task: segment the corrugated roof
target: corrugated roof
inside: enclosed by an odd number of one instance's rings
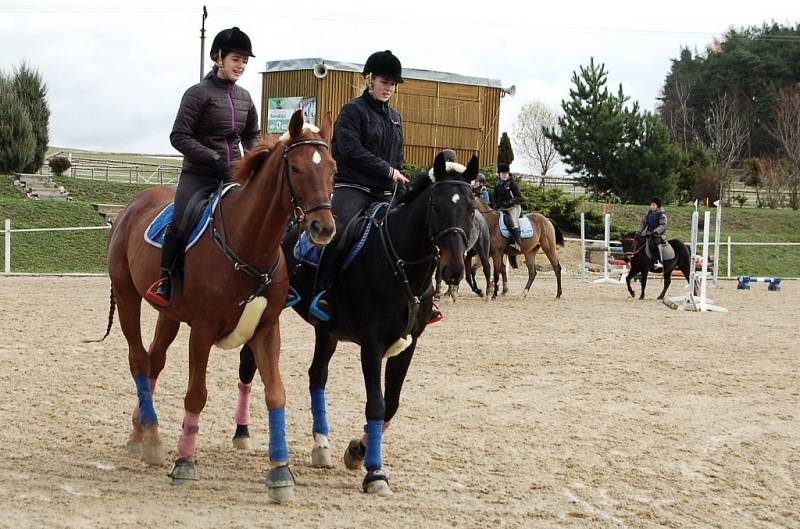
[[[266,62],[265,72],[275,72],[305,70],[310,70],[317,64],[322,63],[330,70],[357,72],[363,72],[363,64],[337,61],[320,58],[300,58],[294,59],[270,61]],[[494,88],[502,88],[501,80],[467,76],[451,73],[426,70],[403,68],[402,72],[404,78],[483,86]]]

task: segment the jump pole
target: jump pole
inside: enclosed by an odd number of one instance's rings
[[[604,247],[603,270],[603,277],[592,281],[596,284],[621,284],[625,281],[621,276],[620,280],[615,280],[610,277],[609,263],[610,243],[610,225],[611,215],[607,212],[604,216]]]
[[[580,212],[580,235],[581,239],[580,244],[580,265],[581,269],[579,282],[584,283],[588,283],[588,273],[586,261],[586,250],[585,227],[585,212]]]

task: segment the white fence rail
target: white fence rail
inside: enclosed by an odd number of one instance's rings
[[[5,219],[4,228],[0,234],[4,239],[4,275],[11,274],[12,244],[12,234],[17,233],[48,232],[84,231],[97,230],[108,230],[111,226],[58,227],[46,228],[34,228],[12,229],[12,223],[10,219]],[[729,236],[726,242],[722,242],[720,246],[727,246],[727,278],[732,278],[732,255],[732,248],[735,246],[746,247],[787,247],[800,246],[800,242],[732,242]],[[565,241],[580,243],[581,238],[571,238],[565,237]],[[602,240],[584,239],[584,242],[606,242]],[[622,244],[618,241],[611,241],[611,243],[618,244]],[[715,261],[719,257],[715,255]],[[754,275],[759,271],[753,271]],[[698,246],[702,246],[701,242]]]

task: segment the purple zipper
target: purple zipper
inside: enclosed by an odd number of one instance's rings
[[[236,123],[235,112],[234,104],[232,98],[232,85],[229,85],[226,90],[229,100],[231,111],[232,124],[231,127],[231,134],[235,131],[236,127]],[[232,166],[231,165],[231,152],[232,146],[230,142],[230,139],[226,138],[225,143],[227,155],[228,167]]]

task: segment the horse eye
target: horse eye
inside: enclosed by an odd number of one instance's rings
[[[437,213],[441,212],[441,206],[437,203],[432,203],[432,208],[433,212]]]

